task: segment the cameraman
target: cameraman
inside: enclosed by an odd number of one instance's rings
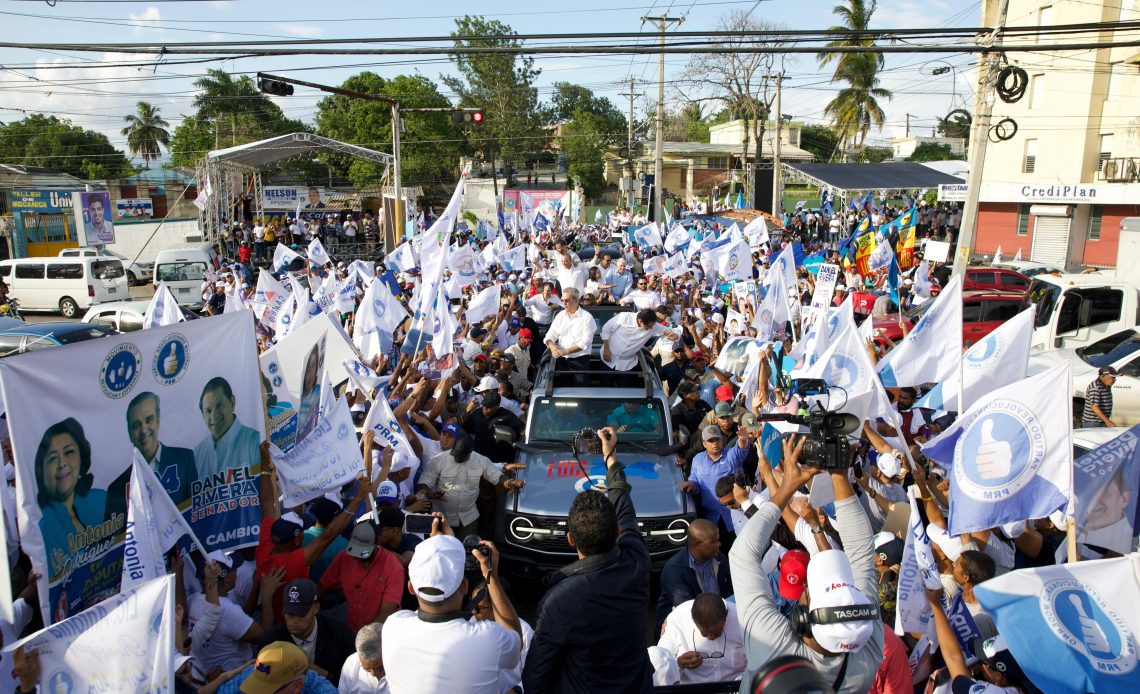
[[[847,554],[833,549],[817,553],[808,565],[806,590],[800,597],[791,618],[780,612],[768,578],[761,568],[761,560],[770,546],[771,536],[794,493],[822,470],[797,465],[806,439],[802,437],[795,441],[790,437],[783,440],[783,483],[748,521],[731,550],[729,556],[748,666],[743,682],[750,682],[754,673],[775,658],[791,655],[803,657],[812,663],[837,692],[868,692],[883,658],[883,622],[877,617],[856,619],[840,618],[843,613],[864,613],[866,606],[876,605],[876,576],[870,523],[849,482],[846,470],[830,471],[835,492],[836,526]],[[743,505],[747,500],[747,489],[737,486],[733,492]],[[795,620],[798,611],[806,620]]]
[[[648,656],[644,621],[649,605],[650,559],[636,517],[624,471],[616,456],[617,437],[613,429],[608,427],[597,432],[607,469],[606,495],[594,490],[585,490],[574,499],[568,515],[567,540],[578,552],[579,560],[552,575],[548,591],[538,606],[538,625],[526,659],[522,682],[526,692],[558,693],[579,692],[591,694],[602,691],[652,692],[652,668]]]

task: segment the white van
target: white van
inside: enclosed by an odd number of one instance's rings
[[[156,257],[154,269],[154,283],[164,282],[176,298],[180,305],[198,307],[202,305],[202,286],[208,272],[215,273],[221,269],[222,263],[212,243],[206,242],[175,245],[160,251]]]
[[[34,257],[0,261],[0,278],[9,287],[9,295],[19,300],[21,311],[57,311],[66,318],[75,318],[94,304],[129,298],[128,280],[122,263],[117,259],[82,257],[70,258],[48,257]]]

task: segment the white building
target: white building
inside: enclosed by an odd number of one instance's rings
[[[966,151],[966,140],[962,138],[925,136],[909,136],[900,138],[892,138],[891,143],[894,159],[905,159],[911,156],[920,144],[930,143],[949,146],[951,154],[959,158],[963,157]]]

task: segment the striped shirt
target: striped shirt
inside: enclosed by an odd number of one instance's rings
[[[1105,418],[1111,418],[1113,399],[1110,387],[1106,386],[1098,377],[1087,388],[1085,394],[1085,403],[1082,418],[1085,422],[1101,422],[1092,408],[1097,405]]]

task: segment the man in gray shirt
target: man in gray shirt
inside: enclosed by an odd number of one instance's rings
[[[846,552],[832,550],[818,553],[808,564],[807,586],[797,606],[811,622],[808,629],[797,629],[793,621],[780,612],[769,580],[760,564],[771,543],[771,535],[794,492],[821,471],[811,468],[801,468],[796,464],[804,444],[803,436],[796,442],[784,439],[783,482],[749,519],[730,550],[729,558],[748,666],[742,680],[741,693],[748,692],[753,675],[772,659],[790,654],[808,659],[837,692],[861,693],[869,690],[883,658],[883,624],[876,611],[876,575],[873,556],[873,533],[868,519],[854,494],[845,471],[830,474],[835,491],[836,526]],[[733,493],[744,508],[748,503],[747,490],[737,485]]]

